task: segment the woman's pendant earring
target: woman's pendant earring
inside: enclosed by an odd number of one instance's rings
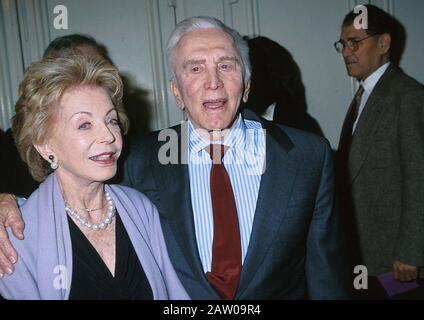
[[[58,166],[57,162],[54,161],[54,157],[53,155],[49,155],[49,160],[51,161],[50,165],[51,169],[55,170],[59,167]]]

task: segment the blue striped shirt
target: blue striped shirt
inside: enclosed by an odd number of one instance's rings
[[[231,181],[237,209],[241,237],[242,263],[244,261],[249,243],[262,173],[264,169],[265,151],[265,135],[259,122],[242,119],[240,114],[228,135],[221,143],[229,147],[224,156],[223,162]],[[212,162],[209,155],[205,149],[211,142],[205,139],[196,132],[193,126],[189,120],[189,137],[188,160],[192,204],[196,237],[201,261],[205,273],[211,270],[213,235],[213,216],[210,191],[210,173]]]

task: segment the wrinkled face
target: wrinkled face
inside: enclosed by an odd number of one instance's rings
[[[243,65],[239,54],[231,37],[221,30],[216,28],[200,29],[192,31],[183,36],[176,47],[174,53],[173,67],[175,78],[170,84],[173,93],[180,107],[186,110],[188,117],[196,128],[209,130],[220,130],[230,128],[236,117],[241,100],[247,101],[249,89],[249,84],[245,87],[243,83]]]
[[[376,35],[360,42],[356,51],[352,51],[349,47],[345,47],[343,51],[343,56],[347,71],[349,76],[354,77],[359,80],[364,80],[382,65],[389,61],[388,51],[389,47],[386,42],[386,38],[380,35]],[[347,41],[350,39],[360,40],[369,36],[364,29],[356,29],[353,25],[344,26],[341,33],[340,40]]]
[[[63,94],[58,106],[52,136],[49,140],[48,146],[59,165],[56,173],[61,177],[84,183],[89,183],[94,181],[101,182],[108,180],[115,175],[117,167],[117,161],[122,148],[122,141],[117,113],[107,93],[103,88],[91,86],[80,86],[69,90]]]

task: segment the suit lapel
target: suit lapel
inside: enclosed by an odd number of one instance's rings
[[[349,158],[350,181],[353,182],[359,173],[373,142],[373,138],[379,126],[382,117],[381,116],[385,111],[389,104],[387,100],[387,91],[390,82],[396,72],[396,68],[391,65],[386,71],[377,83],[368,100],[358,122],[353,138]]]
[[[158,144],[158,149],[153,152],[151,161],[154,165],[153,170],[153,174],[157,182],[158,194],[160,198],[160,211],[165,223],[170,227],[163,231],[172,233],[172,237],[166,237],[177,241],[168,243],[168,250],[171,255],[181,251],[182,255],[173,259],[175,266],[182,259],[186,260],[189,270],[179,267],[188,273],[191,272],[194,279],[198,279],[204,287],[214,295],[214,292],[208,284],[204,275],[196,240],[190,191],[190,186],[188,168],[186,162],[181,163],[181,157],[185,157],[186,148],[180,148],[181,144],[181,125],[175,128],[178,135],[178,142],[179,160],[178,164],[170,164],[164,165],[159,163],[157,157],[159,150],[165,143]],[[178,246],[179,250],[175,250]]]
[[[266,169],[261,179],[259,192],[248,250],[243,267],[237,297],[240,297],[247,288],[266,255],[287,213],[286,209],[290,198],[295,179],[298,166],[296,162],[290,158],[288,152],[293,146],[284,132],[272,125],[268,126],[262,122],[263,127],[267,130],[266,151]]]

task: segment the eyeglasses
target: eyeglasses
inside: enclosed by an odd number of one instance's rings
[[[372,37],[373,37],[380,34],[373,34],[359,40],[351,39],[347,40],[346,42],[342,40],[340,40],[334,43],[334,46],[337,52],[342,53],[343,53],[344,48],[347,47],[352,51],[354,52],[354,51],[358,50],[359,44],[360,42]]]

